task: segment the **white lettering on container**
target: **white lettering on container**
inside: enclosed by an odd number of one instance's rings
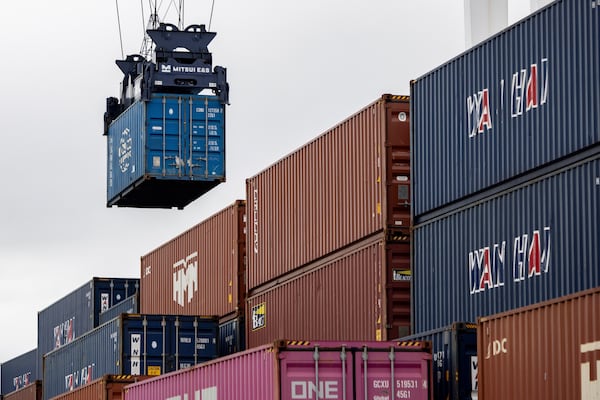
[[[318,388],[314,381],[291,381],[291,391],[292,399],[338,399],[338,381],[320,381],[318,384]]]
[[[181,307],[185,306],[185,296],[187,292],[187,303],[190,303],[195,293],[198,289],[198,267],[197,252],[193,252],[184,259],[178,261],[173,264],[174,273],[173,274],[173,301],[177,302]]]

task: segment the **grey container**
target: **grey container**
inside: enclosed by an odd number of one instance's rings
[[[42,363],[44,354],[71,342],[78,337],[93,329],[99,325],[99,316],[101,312],[124,300],[139,291],[139,279],[109,278],[94,277],[89,281],[38,313],[38,332],[37,336],[38,344],[38,376],[42,378]]]
[[[434,396],[434,400],[444,400],[448,399],[459,400],[466,400],[477,399],[478,383],[477,338],[477,325],[473,323],[457,322],[448,326],[398,339],[400,341],[428,341],[432,343],[433,361],[433,377],[432,381]]]
[[[440,208],[449,208],[451,204],[495,185],[599,143],[600,84],[600,5],[590,0],[558,0],[414,81],[411,90],[411,142],[413,215],[418,218]]]
[[[518,184],[492,196],[416,226],[413,232],[414,243],[412,265],[413,332],[417,333],[446,326],[454,321],[475,321],[479,318],[600,286],[600,154],[591,158],[574,162],[551,173]]]
[[[1,384],[0,393],[3,395],[21,389],[37,380],[37,349],[34,349],[4,362],[0,366]]]
[[[81,386],[107,374],[120,375],[158,375],[188,367],[217,358],[218,319],[211,317],[135,314],[121,314],[120,316],[87,333],[69,344],[45,355],[43,367],[43,383],[44,399],[48,399]]]

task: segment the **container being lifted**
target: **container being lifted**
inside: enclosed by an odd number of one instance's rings
[[[107,107],[104,117],[104,133],[107,137],[107,206],[150,208],[182,208],[225,180],[225,107],[228,103],[228,86],[225,67],[212,66],[212,56],[207,47],[217,34],[206,30],[204,25],[191,25],[183,30],[169,23],[162,23],[146,31],[154,46],[149,58],[135,54],[116,62],[124,75],[119,99],[112,97],[107,98]]]

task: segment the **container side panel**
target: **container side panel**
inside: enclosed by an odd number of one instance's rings
[[[298,338],[314,340],[385,340],[387,332],[385,328],[386,324],[408,328],[411,320],[400,314],[401,321],[386,321],[385,303],[386,245],[382,235],[361,242],[355,247],[341,251],[322,261],[311,265],[301,274],[281,280],[278,284],[263,291],[250,294],[246,308],[247,330],[247,346],[251,347],[270,343],[281,338]],[[404,297],[410,297],[407,290]]]
[[[1,394],[4,395],[13,392],[31,384],[37,380],[37,361],[38,363],[37,349],[34,349],[4,362],[0,365],[1,385]]]
[[[400,121],[398,116],[401,111],[408,114],[408,102],[392,102],[384,96],[276,163],[257,175],[248,179],[246,186],[248,206],[248,289],[250,290],[377,232],[385,230],[390,222],[394,228],[406,223],[405,184],[387,183],[386,179],[394,177],[394,169],[399,169],[400,179],[405,171],[395,162],[385,160],[389,153],[406,164],[407,151],[401,145],[408,142],[407,138],[395,140],[396,136],[407,136],[408,120]],[[392,195],[389,199],[385,194],[386,190],[400,191],[404,198],[400,201]],[[396,208],[399,204],[403,207],[395,220]],[[386,118],[396,118],[397,123],[387,123]]]
[[[226,322],[220,323],[219,328],[218,352],[219,356],[226,356],[246,349],[245,342],[245,319],[243,315]]]
[[[542,399],[597,399],[600,392],[598,376],[600,341],[600,288],[590,290],[529,307],[515,310],[481,319],[478,327],[479,397],[488,400],[513,398]]]
[[[214,315],[219,317],[242,310],[244,306],[244,289],[239,289],[243,284],[245,245],[245,224],[243,220],[245,213],[245,202],[240,200],[229,206],[166,243],[141,258],[141,289],[140,309],[142,313],[150,314],[199,315]]]
[[[448,325],[455,321],[473,321],[477,318],[600,286],[599,251],[596,244],[600,242],[600,194],[599,190],[600,160],[596,158],[571,165],[563,170],[523,184],[419,226],[414,229],[413,282],[413,298],[415,333]]]
[[[277,379],[277,352],[271,347],[262,347],[237,354],[173,373],[165,375],[128,386],[126,390],[124,400],[131,400],[164,399],[173,398],[235,400],[243,399],[254,400],[279,400],[279,383]]]
[[[600,143],[598,108],[600,102],[600,89],[591,83],[599,80],[600,39],[597,33],[600,19],[596,4],[587,0],[555,1],[555,2],[418,79],[412,84],[411,99],[412,103],[413,211],[415,216],[419,216],[593,145]]]
[[[117,317],[122,313],[131,314],[135,314],[140,312],[139,307],[139,293],[137,293],[131,296],[130,296],[121,302],[115,305],[100,313],[99,318],[99,325],[103,324]]]
[[[37,380],[18,390],[7,394],[3,395],[2,400],[42,400],[42,384],[41,380]]]

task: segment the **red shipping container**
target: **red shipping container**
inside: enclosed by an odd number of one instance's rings
[[[239,200],[149,253],[141,258],[140,305],[140,314],[213,315],[221,317],[234,313],[243,313],[245,298],[244,273],[244,261],[246,248],[245,237],[245,201]]]
[[[384,231],[391,239],[408,241],[410,224],[409,101],[407,96],[385,95],[299,149],[280,160],[246,182],[248,217],[248,288],[252,289],[379,231]]]
[[[479,397],[486,400],[523,399],[537,400],[558,399],[587,400],[600,399],[600,287],[568,296],[503,313],[479,319],[478,328]]]
[[[410,248],[408,244],[387,243],[383,234],[377,234],[320,260],[249,293],[246,312],[246,339],[248,348],[271,343],[278,338],[293,338],[300,337],[312,340],[366,340],[375,341],[395,339],[410,334]]]
[[[32,383],[16,391],[0,396],[4,400],[41,400],[43,395],[42,388],[42,382],[39,380],[37,380]]]
[[[431,398],[431,351],[426,342],[401,343],[397,342],[348,342],[338,343],[282,342],[259,347],[215,360],[187,369],[167,374],[128,386],[125,392],[125,400],[183,400],[188,399],[217,400],[279,400],[302,399],[345,399],[349,400],[398,399],[426,400]]]
[[[104,375],[104,376],[74,390],[52,398],[52,400],[122,400],[125,387],[130,384],[149,378],[148,376],[116,375]]]

